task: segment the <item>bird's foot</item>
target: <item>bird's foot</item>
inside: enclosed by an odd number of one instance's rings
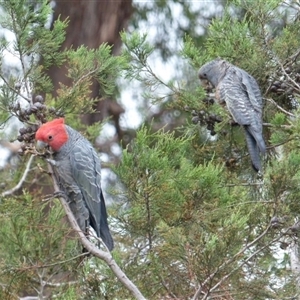
[[[64,192],[62,191],[57,191],[52,194],[45,197],[42,201],[45,202],[51,200],[55,198],[60,198],[60,197],[64,198],[68,203],[68,198]]]

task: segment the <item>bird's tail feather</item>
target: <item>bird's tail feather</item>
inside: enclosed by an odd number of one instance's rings
[[[107,247],[111,252],[114,247],[114,242],[110,232],[107,220],[107,214],[106,210],[105,203],[102,191],[100,196],[101,200],[101,210],[100,229],[100,236],[103,241]]]
[[[249,132],[255,140],[260,152],[263,154],[266,152],[266,146],[261,131],[257,131],[253,126],[245,126],[245,130]]]
[[[248,149],[249,154],[251,158],[253,168],[254,168],[257,173],[260,169],[261,171],[261,163],[260,159],[259,150],[264,153],[262,150],[266,147],[264,146],[264,142],[262,139],[263,143],[260,145],[258,144],[256,140],[253,136],[249,130],[245,125],[244,127],[245,131],[246,141]]]

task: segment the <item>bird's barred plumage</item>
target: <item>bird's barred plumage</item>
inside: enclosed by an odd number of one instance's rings
[[[261,170],[261,165],[259,152],[265,153],[266,148],[262,132],[262,112],[263,102],[259,87],[255,79],[245,71],[237,67],[222,59],[217,59],[207,63],[201,67],[198,74],[201,80],[206,79],[216,88],[216,94],[217,100],[221,103],[225,103],[234,120],[240,125],[244,126],[247,145],[254,169],[257,171]]]

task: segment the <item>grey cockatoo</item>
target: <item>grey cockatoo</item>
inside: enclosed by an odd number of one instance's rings
[[[222,104],[226,104],[227,107],[234,120],[245,129],[246,140],[248,149],[252,162],[253,168],[257,171],[261,170],[261,165],[259,152],[264,154],[266,150],[266,146],[263,138],[262,129],[262,109],[263,105],[261,93],[258,85],[255,79],[245,71],[235,66],[224,60],[218,58],[205,64],[200,68],[198,73],[200,80],[208,80],[216,89],[216,99]]]
[[[64,119],[60,118],[43,124],[37,131],[35,137],[40,148],[49,145],[54,152],[52,164],[61,190],[66,196],[70,207],[80,228],[83,232],[87,232],[87,228],[90,224],[94,229],[98,237],[101,237],[109,250],[112,250],[114,245],[109,229],[107,219],[107,213],[100,182],[101,178],[101,171],[100,160],[96,152],[90,143],[81,134],[70,127],[64,124]]]

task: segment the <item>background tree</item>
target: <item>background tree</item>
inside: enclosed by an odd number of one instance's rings
[[[297,198],[293,183],[297,172],[296,152],[290,152],[293,138],[291,117],[295,117],[299,95],[298,68],[299,44],[286,45],[298,39],[298,16],[295,3],[289,5],[276,1],[271,3],[233,1],[228,4],[223,17],[214,19],[208,29],[208,36],[203,46],[196,46],[196,42],[187,36],[182,53],[196,70],[206,62],[219,56],[245,69],[257,78],[265,98],[265,134],[270,144],[263,182],[251,176],[251,166],[239,128],[233,126],[227,111],[216,105],[210,90],[205,98],[202,90],[187,81],[166,82],[155,74],[148,59],[154,50],[143,36],[134,35],[130,37],[124,35],[123,39],[133,64],[128,75],[141,80],[148,89],[144,95],[174,111],[180,111],[177,115],[184,116],[183,110],[190,110],[193,122],[198,124],[181,127],[177,133],[195,134],[192,145],[195,152],[188,150],[188,158],[198,165],[213,162],[215,169],[219,163],[227,167],[217,175],[219,187],[209,186],[209,193],[219,190],[224,198],[229,193],[228,201],[219,196],[215,196],[216,203],[205,192],[205,185],[197,188],[204,193],[204,201],[198,208],[185,196],[185,206],[176,206],[181,198],[173,193],[188,176],[178,175],[185,168],[178,163],[172,172],[162,165],[167,152],[158,141],[156,145],[152,139],[147,143],[146,134],[129,148],[121,164],[132,170],[142,168],[138,181],[122,172],[120,177],[127,183],[130,206],[122,221],[130,226],[128,231],[144,237],[143,251],[136,251],[143,262],[145,253],[150,265],[159,270],[158,275],[167,272],[158,279],[154,277],[153,286],[172,297],[181,299],[187,297],[206,299],[210,297],[219,299],[284,299],[298,294],[298,280],[294,281],[293,276],[299,277],[297,271],[293,274],[286,271],[288,251],[281,251],[289,246],[293,254],[292,268],[296,270],[299,266],[297,240],[292,232],[297,232]],[[163,213],[173,216],[172,212],[174,207],[176,212],[184,214],[186,206],[190,208],[189,219],[177,222],[176,215],[171,223]],[[197,178],[199,182],[213,171],[206,167]],[[157,157],[157,165],[153,164],[154,154],[148,154],[162,148],[163,155]],[[198,236],[191,236],[192,224],[198,227]],[[171,184],[173,175],[176,174],[176,188],[167,186]],[[193,195],[194,190],[185,183],[184,187]],[[161,87],[168,89],[168,93],[161,95]],[[208,255],[200,258],[199,254],[208,250]],[[177,257],[176,245],[183,251]],[[189,292],[183,282],[191,283]],[[278,286],[282,284],[287,289],[283,292]],[[135,268],[137,264],[135,255],[132,261]],[[276,145],[283,145],[278,154]],[[191,246],[197,240],[199,248]],[[226,254],[218,261],[219,253]],[[140,220],[148,221],[143,227]],[[171,260],[163,264],[165,257]],[[164,182],[165,172],[169,178]],[[162,264],[161,270],[155,263]],[[173,230],[179,233],[179,237],[175,235]],[[177,282],[175,274],[180,274]],[[226,213],[223,218],[219,212]],[[154,193],[157,187],[159,195]],[[133,225],[138,224],[134,232]],[[186,225],[189,231],[183,231]],[[280,154],[280,161],[275,157]],[[192,264],[188,258],[193,257]],[[158,245],[159,250],[152,246]],[[121,167],[115,172],[121,172]],[[193,174],[191,169],[187,174]],[[205,207],[208,202],[211,207]],[[165,195],[170,201],[166,202]]]
[[[40,201],[45,198],[39,186],[29,187],[44,177],[46,183],[51,185],[44,162],[30,157],[30,153],[34,153],[33,138],[38,123],[65,114],[67,123],[81,131],[93,141],[99,134],[99,124],[84,126],[77,117],[90,111],[94,100],[90,96],[90,85],[96,78],[101,89],[100,95],[113,95],[116,79],[122,71],[126,79],[141,81],[147,109],[150,102],[159,110],[158,118],[146,120],[123,152],[121,163],[113,168],[119,183],[112,192],[116,201],[110,210],[113,233],[116,243],[113,257],[148,299],[291,299],[299,296],[298,252],[299,178],[298,130],[299,70],[299,8],[297,2],[265,1],[228,1],[223,14],[213,19],[207,29],[207,36],[199,39],[186,35],[180,51],[183,77],[178,70],[171,81],[155,72],[151,58],[155,53],[154,43],[149,42],[146,35],[136,32],[122,35],[124,50],[120,56],[111,56],[111,47],[104,45],[92,50],[82,46],[58,53],[63,40],[65,23],[58,19],[50,32],[44,27],[50,12],[47,2],[41,1],[32,7],[21,1],[5,1],[3,7],[6,17],[2,25],[16,34],[14,48],[3,39],[1,56],[11,50],[20,60],[21,73],[1,72],[2,80],[1,90],[2,120],[16,116],[24,127],[18,133],[12,131],[11,138],[23,141],[23,155],[16,167],[9,167],[1,174],[4,184],[0,209],[3,225],[0,230],[1,299],[20,298],[26,286],[26,293],[40,298],[83,299],[115,298],[128,299],[131,295],[112,274],[106,264],[92,257],[83,259],[76,237],[70,233],[69,226],[60,220],[64,214],[57,200]],[[204,62],[220,56],[246,70],[258,80],[265,100],[264,118],[265,138],[270,150],[264,164],[264,177],[259,179],[253,172],[241,128],[232,125],[229,113],[223,108],[215,104],[213,90],[203,90],[197,78],[197,70]],[[45,73],[49,65],[67,62],[70,85],[61,85],[53,97],[49,78]],[[164,12],[170,4],[157,1]],[[50,215],[45,210],[46,204],[52,206]],[[44,100],[41,96],[31,97],[42,92],[47,94]],[[43,65],[38,65],[38,55],[43,58]],[[148,14],[155,6],[144,9]]]
[[[119,54],[121,46],[121,41],[119,33],[126,28],[133,10],[131,0],[121,1],[78,1],[74,1],[68,2],[59,0],[55,2],[53,20],[61,19],[65,21],[68,20],[68,26],[66,29],[66,38],[62,44],[61,49],[75,49],[83,45],[90,49],[96,49],[103,43],[107,43],[112,46],[112,53]],[[83,121],[87,124],[92,124],[95,122],[102,121],[107,118],[112,118],[118,137],[122,139],[122,133],[119,123],[119,119],[124,110],[113,97],[105,97],[101,92],[101,88],[98,82],[94,81],[91,87],[91,92],[90,97],[96,99],[93,108],[95,112],[87,114],[83,117]],[[53,92],[56,96],[61,83],[70,86],[72,83],[66,75],[67,69],[66,65],[58,66],[52,65],[47,72],[54,86]]]

